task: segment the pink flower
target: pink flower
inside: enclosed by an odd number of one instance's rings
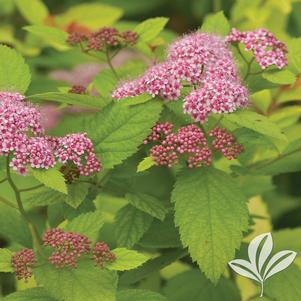
[[[11,260],[12,266],[15,272],[16,272],[16,276],[18,280],[24,279],[26,282],[32,275],[32,268],[36,265],[37,261],[33,250],[25,248],[20,251],[16,253],[13,255]]]
[[[85,133],[71,134],[60,138],[44,136],[44,129],[41,122],[41,114],[36,107],[26,102],[23,96],[17,93],[0,92],[0,155],[7,156],[12,153],[13,157],[10,163],[11,167],[22,175],[26,174],[28,165],[33,168],[48,169],[55,166],[57,160],[63,163],[73,162],[78,167],[80,175],[88,176],[101,170],[101,163],[96,157],[92,143]]]
[[[145,93],[151,94],[153,97],[158,96],[167,100],[175,100],[179,98],[184,84],[186,83],[193,86],[194,90],[184,99],[184,111],[192,116],[196,121],[205,122],[210,113],[232,112],[238,108],[247,105],[248,101],[248,95],[247,90],[241,83],[235,62],[225,39],[211,34],[201,33],[193,33],[182,38],[176,41],[169,47],[166,61],[151,67],[139,78],[133,81],[121,83],[119,87],[113,92],[112,96],[117,99],[136,96]]]
[[[273,34],[266,29],[258,29],[255,31],[240,32],[238,29],[233,28],[227,39],[228,42],[239,42],[244,44],[247,51],[252,50],[256,60],[263,70],[272,65],[276,65],[280,69],[286,66],[288,62],[286,56],[288,50],[285,44],[277,39]]]
[[[54,251],[48,260],[52,264],[57,268],[61,269],[65,267],[69,267],[69,269],[77,268],[77,262],[83,254],[88,254],[91,249],[91,242],[86,236],[71,232],[66,232],[59,228],[56,228],[45,231],[43,239],[44,246],[49,246],[54,249]]]

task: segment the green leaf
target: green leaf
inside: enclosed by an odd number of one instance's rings
[[[219,278],[224,271],[228,262],[234,257],[235,251],[240,245],[243,236],[242,232],[247,230],[248,224],[248,212],[246,204],[246,198],[240,190],[235,180],[222,171],[212,168],[184,171],[176,181],[175,187],[172,193],[172,199],[175,203],[175,223],[179,227],[181,239],[184,246],[188,246],[189,252],[193,260],[197,262],[201,269],[209,279],[216,283]]]
[[[224,11],[220,11],[220,12],[206,16],[206,17],[202,26],[200,30],[202,32],[213,33],[225,36],[230,32],[230,25],[228,21],[223,12]]]
[[[140,267],[134,270],[124,272],[121,276],[119,283],[123,286],[127,286],[136,283],[141,280],[146,278],[150,275],[168,266],[172,263],[182,258],[187,255],[187,250],[179,249],[172,249],[159,256],[150,260]]]
[[[301,38],[293,38],[295,39],[291,39],[287,44],[289,50],[288,55],[289,69],[298,75],[301,73]]]
[[[13,49],[6,46],[0,45],[0,91],[4,91],[24,93],[27,89],[30,83],[31,77],[30,71],[28,65],[24,61],[23,57]]]
[[[301,269],[294,265],[291,265],[290,267],[267,280],[265,284],[265,288],[264,291],[265,295],[269,296],[272,300],[283,301],[297,301],[301,300],[301,288],[300,284],[301,280]]]
[[[122,16],[122,11],[120,8],[100,3],[82,3],[84,4],[74,5],[66,12],[56,17],[56,22],[62,26],[67,25],[73,23],[78,23],[91,29],[96,30],[102,27],[112,25],[116,21]]]
[[[140,240],[143,235],[149,228],[152,222],[153,218],[149,215],[141,211],[130,205],[126,205],[126,206],[122,208],[117,212],[115,220],[115,235],[117,240],[118,246],[130,248],[136,244]]]
[[[297,140],[289,144],[285,150],[278,156],[267,160],[257,162],[250,166],[250,171],[257,174],[268,175],[275,175],[283,173],[293,172],[301,170],[301,164],[300,160],[301,150],[301,140]]]
[[[117,292],[117,301],[167,301],[166,297],[163,296],[156,292],[139,289],[125,289],[127,290],[122,290]]]
[[[147,194],[139,193],[135,194],[127,193],[126,198],[129,202],[132,205],[136,208],[162,221],[163,221],[168,211],[160,200],[152,196]]]
[[[70,301],[81,301],[85,300],[94,301],[115,301],[115,297],[117,284],[117,277],[116,272],[105,270],[94,266],[92,260],[81,260],[78,265],[77,269],[70,270],[66,269],[56,269],[53,265],[45,264],[40,266],[34,270],[34,275],[38,285],[41,285],[55,297],[59,300]]]
[[[274,252],[280,251],[286,249],[292,250],[298,253],[299,255],[301,252],[301,243],[300,239],[296,239],[297,237],[301,237],[301,227],[297,227],[299,228],[285,229],[280,230],[276,231],[273,231],[272,236],[273,234],[274,248]]]
[[[137,172],[141,172],[146,170],[150,168],[155,165],[155,163],[151,156],[147,157],[145,157],[139,164],[137,168]]]
[[[134,106],[126,107],[119,103],[117,103],[110,105],[102,111],[96,114],[93,119],[89,117],[84,120],[83,129],[87,132],[89,137],[93,140],[96,153],[99,155],[103,164],[104,168],[110,168],[120,163],[125,159],[135,153],[138,147],[148,135],[151,129],[151,128],[158,119],[163,105],[158,102],[153,101],[147,103]]]
[[[41,0],[15,0],[18,9],[21,14],[29,23],[34,24],[43,24],[45,21],[49,14],[48,9]]]
[[[280,71],[266,72],[262,74],[262,77],[271,82],[277,84],[282,85],[291,84],[295,82],[296,81],[296,77],[293,73],[288,70],[282,70]]]
[[[32,25],[30,26],[26,26],[22,28],[27,31],[40,38],[45,44],[53,47],[58,50],[63,51],[70,49],[70,47],[67,43],[66,41],[68,36],[67,32],[64,31],[57,28],[44,25]]]
[[[56,299],[49,294],[44,288],[40,287],[35,287],[37,288],[32,288],[19,291],[16,292],[11,294],[4,298],[4,301],[57,301],[57,299]]]
[[[76,208],[84,201],[86,196],[87,196],[89,188],[89,184],[81,183],[74,183],[76,184],[68,185],[68,195],[65,199],[65,202],[69,205],[74,208]]]
[[[24,219],[18,211],[18,210],[9,207],[1,203],[0,204],[0,230],[1,236],[5,237],[14,242],[16,242],[25,247],[32,248],[32,240],[30,231],[28,226]]]
[[[255,112],[249,111],[240,111],[238,112],[224,115],[224,120],[232,123],[240,127],[244,127],[267,136],[283,140],[287,140],[285,136],[277,125],[269,120],[268,118]]]
[[[0,272],[13,272],[13,269],[11,265],[11,258],[13,254],[12,253],[10,250],[2,248],[0,248]]]
[[[137,32],[139,36],[139,40],[144,42],[148,42],[152,40],[157,37],[164,28],[168,21],[168,18],[162,17],[158,17],[154,18],[148,19],[137,25],[133,30],[133,31]]]
[[[277,103],[283,103],[296,100],[300,100],[301,98],[301,86],[299,86],[285,90],[282,90],[282,91],[278,98],[277,99]]]
[[[63,174],[59,171],[53,168],[46,170],[31,169],[31,173],[38,181],[42,183],[46,186],[62,193],[67,194],[67,188]]]
[[[93,211],[95,212],[90,212],[82,214],[81,214],[70,221],[68,223],[64,228],[65,231],[75,232],[86,236],[93,242],[97,241],[99,231],[102,227],[104,224],[104,218],[102,212],[98,211]]]
[[[117,84],[117,80],[111,70],[107,69],[104,69],[97,75],[93,81],[93,85],[94,85],[97,91],[101,96],[106,97],[111,97],[111,94]]]
[[[111,102],[111,99],[98,96],[82,95],[73,93],[51,92],[46,92],[48,93],[44,93],[32,95],[27,98],[31,100],[32,101],[36,102],[47,101],[54,101],[60,103],[72,105],[76,105],[82,107],[88,108],[99,109],[99,110],[103,108]]]
[[[106,267],[110,270],[122,271],[134,269],[141,265],[149,259],[147,256],[136,251],[123,248],[117,248],[111,251],[116,257],[115,261],[111,263],[106,265]]]
[[[232,281],[222,278],[216,286],[211,283],[204,276],[201,272],[194,269],[177,275],[168,281],[167,285],[165,289],[165,293],[168,299],[174,301],[187,301],[185,300],[202,301],[204,300],[209,301],[240,301],[241,299],[239,291]]]

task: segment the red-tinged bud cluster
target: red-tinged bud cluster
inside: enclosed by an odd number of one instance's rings
[[[109,48],[132,46],[136,44],[138,37],[137,32],[129,31],[119,32],[116,28],[112,27],[104,27],[88,35],[83,35],[82,33],[74,32],[70,33],[66,41],[72,46],[82,43],[82,48],[83,46],[84,51],[91,51],[89,50],[98,51],[105,51]]]
[[[212,142],[212,146],[214,150],[217,150],[221,152],[223,156],[224,156],[229,160],[231,160],[237,158],[240,153],[244,152],[244,147],[240,144],[236,142],[235,141],[235,137],[231,134],[225,129],[221,128],[216,128],[212,130],[211,130],[209,134],[209,136],[213,137],[214,139]]]
[[[170,167],[180,163],[180,158],[185,158],[189,168],[205,165],[207,166],[211,164],[212,153],[207,144],[207,141],[202,130],[195,125],[190,125],[182,127],[175,133],[170,132],[174,125],[167,123],[155,125],[152,132],[145,142],[146,143],[151,141],[160,142],[160,144],[153,146],[150,151],[151,156],[157,165],[164,165]],[[165,137],[160,137],[158,133],[164,132]]]
[[[72,32],[68,35],[67,42],[67,43],[71,45],[71,46],[75,46],[76,45],[87,39],[87,38],[84,34],[77,32]]]
[[[80,172],[78,167],[73,164],[69,164],[62,166],[60,169],[60,171],[63,175],[66,183],[69,184],[73,183],[74,181],[80,177]]]
[[[99,266],[100,268],[104,268],[105,264],[108,263],[112,263],[116,258],[116,257],[111,251],[109,247],[106,243],[102,242],[97,242],[93,250],[93,260],[96,266]]]
[[[37,261],[33,250],[31,249],[25,248],[20,251],[16,253],[13,255],[11,260],[12,266],[16,274],[17,279],[21,280],[22,279],[26,281],[32,276],[32,268],[36,265]]]
[[[86,87],[85,87],[81,85],[73,85],[68,92],[71,93],[78,94],[82,94],[82,95],[86,94]]]
[[[229,160],[236,158],[244,150],[243,146],[236,142],[234,137],[232,134],[228,133],[226,129],[216,128],[209,133],[209,136],[214,138],[213,141],[207,138],[201,129],[195,125],[182,126],[176,133],[172,132],[173,125],[167,122],[165,123],[159,123],[154,126],[150,135],[144,142],[146,144],[153,142],[160,143],[150,148],[150,155],[157,165],[172,167],[173,165],[180,164],[182,158],[185,160],[188,167],[191,168],[211,165],[214,151],[218,151]]]
[[[77,263],[81,256],[85,254],[89,254],[91,250],[91,242],[86,236],[71,232],[66,232],[59,228],[56,228],[45,231],[43,239],[44,246],[49,246],[55,250],[51,255],[48,260],[52,264],[57,268],[61,269],[67,266],[70,270],[77,267]]]

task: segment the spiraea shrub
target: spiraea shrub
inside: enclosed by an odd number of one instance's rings
[[[289,24],[293,7],[271,1],[248,4],[240,0],[234,2],[229,21],[222,11],[207,16],[198,28],[180,36],[165,27],[169,20],[164,17],[149,18],[139,23],[120,21],[122,9],[105,4],[93,3],[76,5],[59,14],[52,14],[42,1],[16,0],[12,8],[26,24],[21,35],[7,39],[0,37],[0,279],[4,300],[95,301],[185,301],[220,301],[259,300],[260,288],[254,281],[235,275],[227,263],[235,258],[247,258],[247,245],[256,235],[272,231],[276,247],[301,251],[300,190],[293,197],[283,185],[301,170],[300,100],[301,40],[291,36],[283,24],[274,24],[268,15],[255,18],[256,14],[273,10],[282,22]],[[301,301],[301,273],[298,258],[291,267],[267,281],[264,300]]]

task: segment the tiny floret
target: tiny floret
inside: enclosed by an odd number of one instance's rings
[[[93,260],[96,266],[101,267],[99,268],[104,268],[106,263],[112,263],[116,258],[114,254],[111,251],[109,247],[106,243],[102,242],[97,242],[93,250]]]

